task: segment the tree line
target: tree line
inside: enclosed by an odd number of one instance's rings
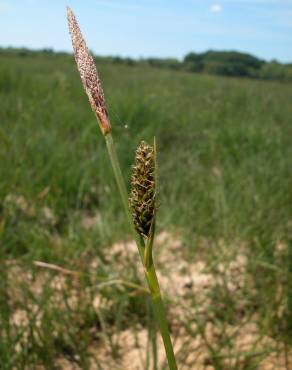
[[[218,51],[211,50],[201,53],[190,52],[181,60],[174,58],[147,58],[135,59],[127,57],[111,56],[104,57],[100,56],[95,56],[96,60],[105,62],[128,65],[128,66],[147,65],[159,68],[163,68],[175,70],[180,70],[197,73],[203,73],[215,75],[256,78],[270,80],[275,80],[292,81],[292,63],[283,64],[275,60],[269,61],[261,59],[249,54],[235,51]],[[34,55],[67,55],[69,54],[60,52],[56,53],[51,49],[32,50],[24,48],[0,48],[0,54],[16,55],[22,57]]]

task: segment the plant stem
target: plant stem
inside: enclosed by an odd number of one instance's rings
[[[150,268],[145,272],[147,281],[151,294],[152,301],[153,305],[154,313],[158,322],[165,349],[168,362],[170,370],[177,370],[177,366],[172,344],[170,336],[169,329],[166,317],[166,313],[163,301],[161,295],[159,284],[156,273],[154,264],[152,264]]]
[[[166,318],[166,313],[162,298],[154,264],[152,263],[145,271],[145,275],[150,291],[154,312],[159,325],[160,330],[164,345],[169,367],[170,370],[177,370],[177,367],[170,335],[168,325]],[[136,231],[133,222],[128,203],[128,195],[123,177],[114,145],[113,139],[111,133],[108,133],[105,137],[108,152],[122,201],[129,223],[132,232],[135,238],[142,264],[145,268],[144,261],[144,256],[145,244],[143,239]]]

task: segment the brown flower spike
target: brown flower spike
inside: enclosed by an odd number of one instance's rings
[[[76,19],[71,9],[67,6],[67,14],[70,36],[71,34],[72,43],[77,67],[81,77],[82,82],[92,108],[99,122],[100,127],[103,134],[105,137],[111,130],[111,128],[105,104],[104,96],[100,80],[92,57],[89,52]]]
[[[135,227],[138,233],[148,238],[151,236],[151,226],[154,221],[155,213],[155,153],[154,148],[149,145],[144,141],[142,141],[136,151],[135,162],[133,169],[131,180],[131,192],[129,197],[129,201],[131,209]]]

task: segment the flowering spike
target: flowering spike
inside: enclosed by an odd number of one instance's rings
[[[155,220],[155,155],[153,147],[152,147],[142,140],[136,151],[135,163],[133,167],[133,171],[131,179],[131,192],[129,197],[129,201],[132,212],[135,227],[139,234],[143,235],[145,237],[149,238],[151,235]]]
[[[76,19],[71,9],[67,6],[67,16],[70,33],[77,67],[81,77],[82,82],[92,108],[98,120],[103,135],[107,135],[111,130],[108,114],[106,109],[104,96],[100,80],[92,57],[89,52]]]

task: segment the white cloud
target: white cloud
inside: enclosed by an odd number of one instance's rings
[[[221,4],[215,3],[216,4],[212,4],[209,8],[209,11],[213,13],[219,13],[223,11],[223,6]]]

